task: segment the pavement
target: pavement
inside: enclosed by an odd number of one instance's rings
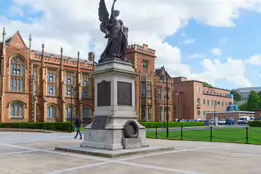
[[[152,145],[167,146],[174,146],[176,149],[172,151],[143,154],[124,157],[112,159],[85,155],[55,151],[53,148],[57,146],[77,146],[82,141],[73,139],[74,133],[48,133],[16,132],[0,132],[0,174],[33,174],[37,173],[42,174],[56,174],[60,173],[67,174],[71,173],[78,174],[84,174],[88,173],[93,174],[126,174],[140,173],[145,174],[234,174],[261,174],[261,168],[260,164],[261,158],[261,146],[255,145],[233,144],[226,143],[202,142],[159,140],[148,139],[148,143]]]

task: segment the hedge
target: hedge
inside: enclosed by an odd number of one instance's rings
[[[254,120],[256,121],[249,121],[248,124],[250,127],[261,127],[261,121]]]
[[[170,127],[182,127],[180,126],[187,127],[200,126],[204,126],[204,122],[169,122],[168,125]],[[147,128],[162,128],[166,127],[166,123],[162,122],[141,122],[139,123]]]
[[[75,130],[75,126],[73,125],[69,122],[52,122],[48,123],[44,122],[12,122],[10,123],[0,123],[0,128],[13,128],[30,129],[34,129],[49,130],[62,131],[66,131],[71,132]]]

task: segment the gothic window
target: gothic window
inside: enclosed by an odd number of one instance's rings
[[[38,76],[39,78],[38,73],[38,68],[36,67],[34,67],[33,72],[33,94],[36,95],[38,91]]]
[[[141,83],[141,95],[142,97],[146,97],[146,83],[147,82],[143,81]]]
[[[91,118],[91,108],[88,106],[84,106],[83,109],[83,119],[86,120],[90,120]]]
[[[146,107],[147,106],[143,105],[141,107],[141,115],[142,119],[141,117],[142,121],[146,121],[147,120],[146,117]]]
[[[25,79],[25,75],[24,77],[25,71],[24,73],[25,62],[20,57],[16,57],[11,59],[11,63],[10,82],[10,89],[11,91],[15,91],[24,92],[25,87],[24,89],[25,83],[24,85]]]
[[[162,106],[159,106],[159,120],[162,121],[163,121],[162,114],[163,111]]]
[[[10,108],[11,113],[11,117],[13,118],[18,117],[24,117],[24,105],[25,107],[24,103],[20,102],[16,102],[12,103],[10,107],[11,109]]]
[[[81,82],[82,90],[82,98],[90,98],[91,96],[91,88],[92,82],[91,84],[92,80],[91,82],[92,79],[87,75],[83,75],[82,78],[82,84]]]
[[[72,118],[73,119],[74,119],[76,111],[76,110],[75,106],[70,106],[72,105],[66,107],[66,118],[67,120],[71,120],[71,116]],[[72,109],[72,113],[71,111]]]
[[[76,93],[74,88],[75,86],[75,74],[73,73],[68,72],[67,74],[66,72],[66,96],[75,96]]]
[[[148,120],[150,121],[154,120],[152,118],[152,106],[150,105],[148,105]]]
[[[48,107],[48,118],[56,118],[57,114],[57,107],[53,105],[49,106]]]
[[[48,70],[48,75],[47,79],[48,78],[47,80],[48,84],[47,91],[48,95],[52,96],[56,96],[57,95],[56,93],[56,89],[57,77],[56,79],[57,75],[57,72],[54,70]]]

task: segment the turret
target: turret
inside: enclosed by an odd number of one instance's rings
[[[60,69],[63,70],[63,48],[61,47],[60,51],[61,55],[60,60]]]
[[[42,61],[41,59],[42,68],[46,67],[45,66],[44,61],[44,44],[42,44]]]
[[[30,33],[29,40],[29,50],[31,50],[31,46],[32,40],[31,34]]]
[[[4,57],[6,53],[6,33],[5,28],[3,28],[2,39],[3,45],[2,56]]]

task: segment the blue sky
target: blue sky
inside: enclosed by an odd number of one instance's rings
[[[234,27],[217,26],[217,27],[211,26],[198,20],[192,16],[185,27],[179,27],[173,36],[169,36],[164,41],[170,45],[178,48],[181,53],[181,61],[177,64],[184,64],[190,69],[187,75],[202,81],[208,81],[218,87],[223,88],[231,89],[244,86],[261,86],[261,66],[254,63],[248,64],[244,64],[239,67],[231,68],[231,73],[230,71],[228,58],[233,59],[232,64],[236,61],[246,62],[253,56],[260,56],[261,62],[261,34],[259,34],[261,26],[261,14],[253,11],[241,10],[240,17],[233,20]],[[59,28],[55,24],[66,27],[68,17],[64,14],[69,12],[70,8],[79,8],[79,6],[73,7],[74,3],[70,1],[63,3],[54,2],[41,0],[37,1],[40,7],[36,8],[37,4],[30,6],[31,0],[2,0],[0,3],[0,19],[5,19],[5,22],[0,24],[6,27],[11,31],[20,30],[26,37],[29,33],[33,33],[33,41],[39,45],[43,41],[47,43],[58,51],[61,44],[65,45],[66,50],[71,49],[75,54],[80,46],[82,50],[86,50],[86,45],[81,47],[83,39],[79,42],[73,43],[70,38],[82,39],[78,36],[72,37],[74,31],[67,33],[66,38],[61,38],[64,33],[60,33]],[[71,17],[77,22],[80,21],[82,26],[88,20],[88,16],[93,13],[89,8],[84,11],[90,13],[84,18],[82,13],[77,19],[77,10],[70,12]],[[94,40],[86,37],[85,41],[91,51],[97,49],[98,45]],[[213,66],[208,63],[216,60],[220,61],[220,70],[217,65],[212,65],[217,67],[216,71],[208,72],[208,66]],[[221,55],[215,55],[210,51],[215,48],[221,51]],[[171,64],[169,71],[178,68],[179,65]],[[175,75],[184,75],[181,67],[178,74],[172,73]],[[56,38],[50,38],[54,32],[58,33]],[[50,16],[41,23],[40,19],[45,19],[47,12]],[[43,31],[35,30],[36,25],[41,27]],[[92,32],[93,28],[86,32],[93,36]],[[57,18],[60,21],[54,21],[58,15],[62,15]],[[84,27],[91,28],[91,23]],[[138,18],[135,18],[134,22],[138,22]],[[13,24],[14,21],[19,22],[19,24]],[[148,31],[152,27],[148,24]],[[75,0],[79,3],[84,0]],[[162,53],[165,50],[158,50]],[[237,73],[242,74],[237,77]],[[57,40],[57,45],[50,45],[56,43]],[[242,81],[240,84],[236,81]],[[188,41],[187,45],[184,41]],[[157,8],[159,4],[154,7]],[[158,57],[162,58],[160,54]],[[166,55],[170,57],[173,55]],[[95,4],[95,10],[97,8]],[[159,15],[165,15],[162,13]],[[45,32],[43,35],[41,32]],[[238,80],[233,79],[234,77]],[[157,48],[152,48],[157,50]]]

